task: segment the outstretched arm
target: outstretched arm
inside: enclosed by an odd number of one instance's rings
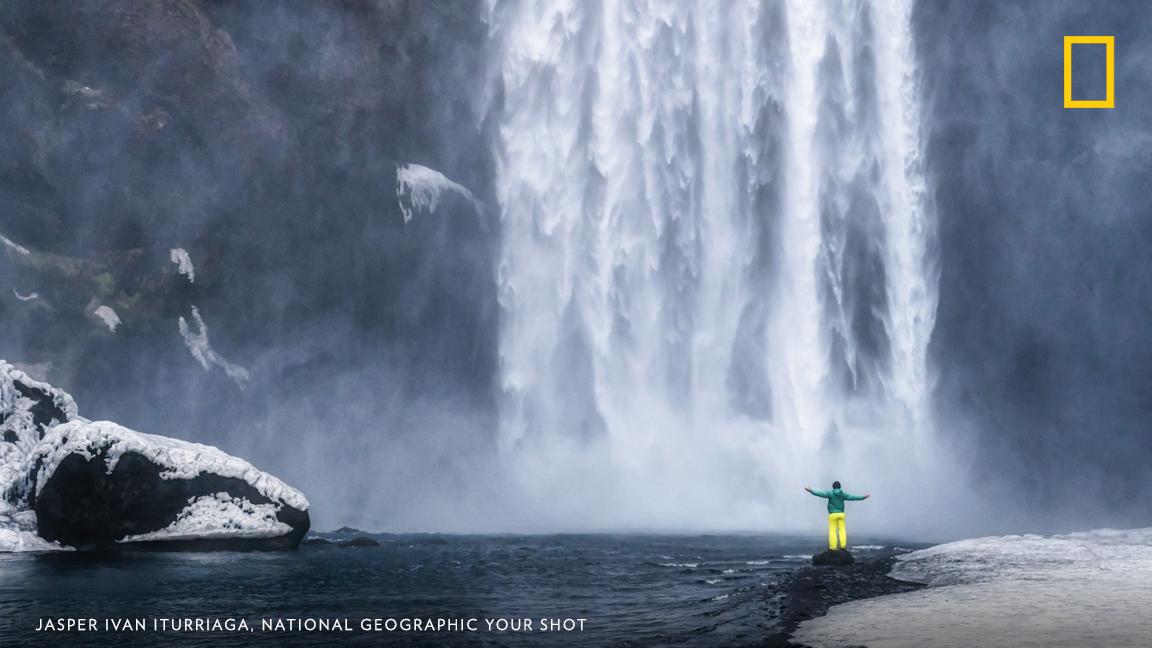
[[[846,500],[851,500],[855,501],[868,499],[870,496],[870,494],[866,494],[862,496],[856,495],[851,495],[845,492],[844,496]]]
[[[825,491],[814,490],[809,487],[805,487],[806,491],[815,496],[828,499],[829,493]]]

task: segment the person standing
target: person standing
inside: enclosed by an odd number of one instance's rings
[[[805,486],[806,491],[815,496],[827,499],[828,523],[829,523],[828,542],[830,550],[847,549],[847,539],[845,519],[845,501],[858,501],[868,499],[871,494],[866,494],[862,496],[852,495],[843,491],[839,481],[834,481],[830,491],[819,491]],[[839,541],[839,548],[837,544],[837,537]]]

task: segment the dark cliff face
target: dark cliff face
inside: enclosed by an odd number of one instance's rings
[[[0,232],[28,250],[28,254],[0,244],[0,356],[37,367],[40,376],[84,396],[88,415],[224,446],[284,469],[268,443],[345,430],[350,456],[330,458],[346,467],[357,461],[356,425],[378,415],[383,402],[397,419],[417,394],[433,400],[451,397],[458,408],[486,412],[495,358],[495,285],[491,260],[497,225],[465,201],[444,200],[439,211],[405,224],[397,205],[396,165],[413,162],[439,170],[490,203],[491,167],[486,142],[482,3],[135,1],[84,0],[65,3],[5,3],[0,12]],[[192,321],[191,306],[198,307],[219,355],[249,370],[251,378],[243,394],[219,368],[206,372],[187,350],[177,327],[178,317]],[[194,284],[176,274],[168,250],[184,247],[196,267]],[[115,309],[123,323],[112,335],[92,313],[101,303]],[[264,434],[231,436],[247,422],[259,422]]]
[[[991,486],[984,493],[992,496],[1002,485],[1028,489],[1020,507],[1037,513],[1062,512],[1048,522],[1056,526],[1124,520],[1135,524],[1148,512],[1147,458],[1152,455],[1152,338],[1147,333],[1152,320],[1152,193],[1152,128],[1147,109],[1152,99],[1152,5],[1143,2],[1051,3],[969,2],[922,2],[913,17],[925,86],[925,123],[929,129],[928,154],[940,216],[941,264],[940,303],[931,350],[941,375],[935,398],[945,434],[973,451],[975,482]],[[1116,110],[1065,110],[1062,106],[1062,38],[1074,34],[1116,35]],[[1077,50],[1073,55],[1098,64],[1079,67],[1074,78],[1085,92],[1102,91],[1103,57]],[[1117,487],[1131,495],[1115,498]]]

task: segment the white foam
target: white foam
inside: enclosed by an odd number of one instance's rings
[[[22,294],[14,288],[12,290],[16,298],[21,301],[30,301],[38,299],[39,295],[35,292],[30,293],[26,295]]]
[[[817,648],[863,643],[873,648],[938,647],[993,644],[1020,647],[1125,646],[1146,644],[1152,635],[1147,614],[1152,604],[1152,528],[1131,530],[1102,530],[1053,536],[1019,535],[971,539],[942,545],[900,556],[892,576],[929,584],[929,589],[850,603],[832,608],[827,616],[802,623],[794,638],[799,642]]]
[[[253,504],[246,499],[231,496],[227,493],[221,492],[214,495],[191,498],[187,507],[179,513],[176,521],[166,528],[152,532],[128,536],[118,541],[122,543],[165,540],[169,541],[203,539],[279,537],[292,531],[291,527],[275,518],[279,506],[272,504]]]

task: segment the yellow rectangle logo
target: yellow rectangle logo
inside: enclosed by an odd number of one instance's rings
[[[1111,109],[1115,107],[1114,64],[1114,36],[1064,36],[1064,108],[1098,108]],[[1102,99],[1075,100],[1072,96],[1072,47],[1079,44],[1106,45],[1106,97]]]

